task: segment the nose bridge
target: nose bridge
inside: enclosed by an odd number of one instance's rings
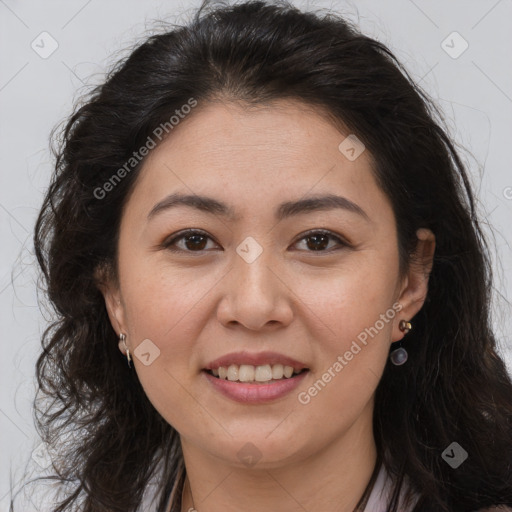
[[[291,308],[286,296],[286,288],[277,276],[279,272],[277,259],[267,244],[265,246],[252,237],[247,237],[236,248],[232,270],[219,313],[219,319],[224,322],[236,322],[252,329],[258,329],[268,323],[288,323],[291,318]]]
[[[248,236],[236,247],[235,270],[240,280],[240,286],[254,293],[262,293],[267,301],[273,295],[271,291],[273,283],[271,281],[275,280],[275,274],[269,269],[276,266],[276,258],[272,253],[267,239],[266,243],[263,239],[257,240],[253,236]]]

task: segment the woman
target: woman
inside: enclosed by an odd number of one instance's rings
[[[190,24],[149,38],[121,63],[69,120],[57,156],[56,171],[36,225],[35,250],[58,318],[45,334],[36,372],[43,396],[53,399],[38,407],[41,435],[59,454],[53,459],[60,479],[72,484],[72,490],[54,511],[68,510],[80,503],[84,511],[185,510],[378,511],[474,511],[512,504],[512,383],[497,349],[489,315],[491,275],[487,245],[480,229],[468,177],[450,139],[436,121],[437,111],[384,45],[361,34],[340,17],[305,14],[287,4],[250,2],[234,6],[202,7]]]

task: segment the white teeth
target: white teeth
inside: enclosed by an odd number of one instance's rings
[[[285,366],[281,364],[269,365],[270,364],[256,366],[243,364],[239,365],[232,364],[228,367],[221,367],[211,370],[214,376],[231,381],[248,382],[268,382],[272,380],[279,380],[283,378],[291,378],[294,373],[299,373],[300,370],[296,370],[291,366]]]
[[[242,382],[247,382],[254,381],[255,369],[255,367],[251,365],[240,365],[239,370],[239,381]]]
[[[277,380],[283,378],[284,372],[284,368],[282,364],[277,364],[272,366],[272,378]]]
[[[227,370],[227,379],[231,381],[237,381],[239,377],[239,367],[236,365],[230,365]]]
[[[284,366],[284,375],[286,378],[290,378],[292,376],[293,372],[293,367],[289,366]]]
[[[263,366],[257,366],[255,372],[255,380],[259,382],[264,382],[272,380],[272,369],[270,365],[265,365]]]

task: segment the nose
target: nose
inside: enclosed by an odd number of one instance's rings
[[[282,271],[270,254],[267,248],[256,260],[249,263],[236,255],[233,267],[223,280],[221,288],[222,297],[217,310],[217,318],[224,326],[239,325],[255,331],[267,328],[276,329],[284,327],[291,323],[293,316],[293,304],[294,296],[291,287]]]

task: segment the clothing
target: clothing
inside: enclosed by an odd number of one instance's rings
[[[68,494],[59,482],[52,480],[44,482],[39,480],[35,482],[31,480],[13,499],[15,512],[50,512]],[[381,466],[366,506],[363,512],[387,512],[388,497],[392,489],[392,482],[383,465]],[[155,475],[146,487],[143,500],[137,512],[156,512],[161,490],[161,472],[157,471]],[[177,507],[173,510],[169,508],[174,498],[179,497],[181,489],[177,482],[174,487],[169,500],[166,512],[181,512]],[[512,508],[503,506],[480,509],[474,512],[512,512]],[[418,498],[416,494],[412,504],[401,503],[398,508],[398,512],[412,512]]]
[[[389,501],[393,488],[393,482],[384,465],[381,465],[375,482],[363,512],[387,512]],[[152,487],[148,487],[143,503],[137,512],[156,512],[158,490],[158,486],[153,481]],[[410,503],[405,503],[405,495],[408,484],[407,476],[401,489],[399,505],[396,509],[400,512],[411,512],[419,499],[419,495],[415,492]],[[176,500],[182,491],[179,480],[180,476],[176,481],[172,490],[165,512],[182,512],[177,505]],[[490,508],[480,509],[474,512],[512,512],[512,509],[507,507],[492,507]],[[182,464],[179,471],[182,476],[184,469]]]
[[[392,491],[392,486],[393,482],[383,464],[380,469],[364,511],[365,512],[387,512],[387,507],[390,495]],[[156,512],[156,496],[150,492],[143,502],[139,512]],[[167,505],[166,512],[179,512],[172,509],[172,504],[179,495],[181,488],[179,488],[179,477],[174,486],[169,500]],[[402,489],[400,505],[397,509],[401,512],[411,512],[418,498],[416,495],[414,503],[406,504],[404,499],[405,489]]]
[[[383,464],[381,467],[367,503],[364,512],[387,512],[387,508],[392,490],[393,482]],[[400,499],[400,504],[397,509],[401,512],[409,512],[413,510],[414,506],[418,500],[419,496],[415,494],[414,502],[407,504],[405,501],[405,486],[403,485],[401,490]],[[407,484],[407,480],[405,480],[405,485]]]

